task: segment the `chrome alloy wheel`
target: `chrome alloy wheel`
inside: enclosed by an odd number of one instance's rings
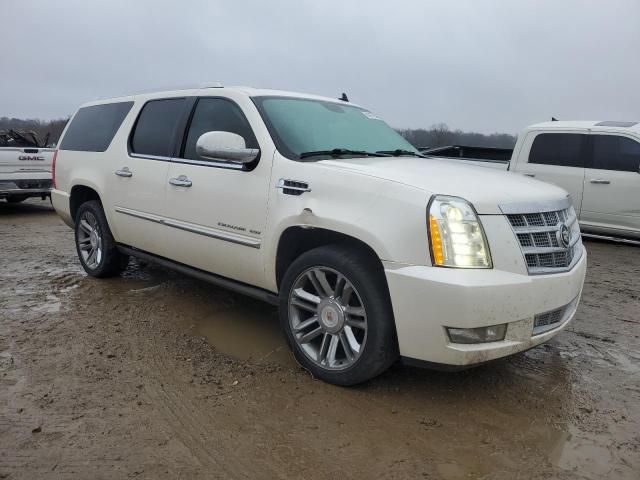
[[[83,260],[86,266],[92,270],[98,268],[102,259],[103,251],[103,244],[101,234],[96,217],[90,211],[86,211],[81,214],[78,235],[78,247]]]
[[[328,267],[313,267],[301,273],[295,281],[289,295],[289,321],[293,337],[306,356],[323,369],[342,370],[354,364],[360,356],[365,345],[367,334],[367,316],[362,299],[351,282],[342,274]]]

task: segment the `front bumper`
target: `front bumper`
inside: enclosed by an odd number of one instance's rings
[[[400,354],[408,359],[446,365],[463,366],[481,363],[523,351],[547,341],[565,328],[574,317],[586,273],[586,250],[571,271],[548,275],[526,275],[497,270],[470,270],[404,265],[391,262],[384,262],[386,276],[390,291],[399,343]],[[476,344],[455,344],[450,341],[445,327],[472,328],[494,325],[508,323],[504,341]],[[565,312],[557,327],[534,335],[534,316],[565,307]]]

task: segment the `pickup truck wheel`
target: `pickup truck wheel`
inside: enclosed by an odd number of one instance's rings
[[[116,246],[101,205],[98,201],[93,200],[83,203],[78,209],[75,220],[75,236],[77,253],[83,268],[90,276],[102,278],[118,275],[126,268],[128,261],[128,256],[121,254]]]
[[[358,250],[334,245],[316,248],[300,256],[287,271],[283,280],[280,301],[280,321],[288,342],[298,362],[315,376],[330,383],[341,385],[352,385],[366,381],[384,371],[397,359],[398,353],[394,321],[387,287],[383,275],[368,256]]]
[[[16,203],[20,203],[26,200],[29,197],[26,195],[13,195],[6,198],[7,202],[10,203],[14,204]]]

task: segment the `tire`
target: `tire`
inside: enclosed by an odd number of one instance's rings
[[[24,201],[28,198],[28,195],[14,195],[6,197],[6,201],[9,203],[14,204],[20,203]]]
[[[99,278],[104,278],[118,275],[126,268],[129,258],[119,252],[109,227],[102,207],[99,201],[93,200],[84,203],[80,206],[76,214],[74,227],[76,248],[81,265],[88,275]]]
[[[382,373],[398,358],[397,338],[389,293],[383,271],[377,259],[355,248],[336,244],[321,247],[308,251],[296,259],[285,273],[280,292],[280,305],[279,312],[281,327],[298,363],[315,377],[332,384],[349,386],[364,382]]]

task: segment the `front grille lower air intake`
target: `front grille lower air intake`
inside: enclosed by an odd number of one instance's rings
[[[566,201],[549,204],[517,204],[501,206],[519,242],[527,267],[529,274],[544,274],[564,272],[570,270],[579,259],[582,254],[581,236],[576,214],[568,199]]]

